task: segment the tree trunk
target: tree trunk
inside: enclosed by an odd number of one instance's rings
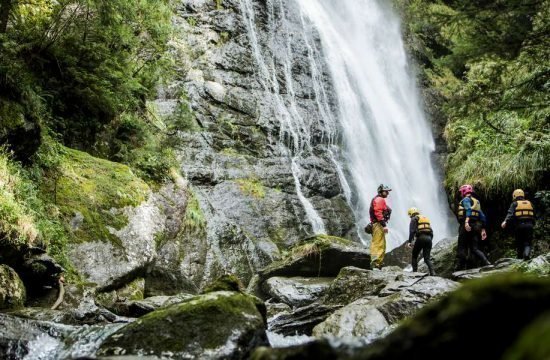
[[[0,0],[0,34],[6,33],[7,29],[8,22],[11,10],[15,4],[16,0]]]

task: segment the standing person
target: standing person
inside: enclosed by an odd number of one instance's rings
[[[387,204],[386,199],[392,189],[388,185],[380,184],[377,190],[379,194],[372,199],[369,211],[370,215],[370,220],[373,225],[372,230],[372,238],[370,250],[371,252],[371,268],[376,268],[380,269],[382,267],[386,248],[386,241],[385,234],[388,233],[387,222],[389,221],[391,214],[391,210]]]
[[[479,248],[479,244],[480,240],[485,240],[487,236],[485,228],[486,218],[481,208],[480,201],[473,196],[473,186],[465,184],[461,186],[459,190],[463,199],[460,201],[458,211],[459,229],[457,253],[458,263],[457,270],[464,270],[466,266],[468,250],[482,261],[484,265],[492,265],[484,254]]]
[[[426,217],[421,215],[418,209],[413,207],[408,210],[408,216],[411,218],[409,230],[409,238],[407,242],[407,247],[413,247],[412,254],[412,268],[415,273],[418,267],[418,256],[422,250],[422,252],[424,261],[428,268],[430,277],[435,275],[430,257],[430,253],[432,248],[433,231],[431,227],[430,220]],[[414,242],[414,246],[412,246],[413,240]]]
[[[512,223],[514,227],[515,242],[517,253],[517,259],[529,260],[532,247],[533,235],[533,228],[535,224],[535,218],[534,209],[531,202],[525,199],[525,195],[523,189],[517,189],[513,191],[513,201],[509,208],[507,216],[501,225],[503,229],[507,227],[508,223]]]

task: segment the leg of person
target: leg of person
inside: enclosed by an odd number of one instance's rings
[[[523,259],[523,247],[522,234],[520,230],[516,227],[514,233],[515,238],[515,242],[514,244],[516,248],[516,255],[517,259]]]
[[[467,244],[468,235],[462,222],[459,227],[459,231],[457,247],[457,265],[455,270],[463,270],[466,268],[467,254],[468,245]]]
[[[428,234],[424,235],[421,235],[419,238],[422,242],[423,259],[426,264],[427,265],[430,276],[434,276],[435,274],[431,260],[430,255],[431,255],[432,243],[432,235]]]
[[[470,240],[471,252],[481,260],[484,265],[491,265],[491,264],[485,255],[479,248],[479,243],[481,240],[481,236],[482,224],[479,222],[477,222],[472,225],[472,227]]]
[[[371,254],[371,268],[381,268],[384,257],[385,251],[385,234],[382,225],[378,223],[373,223],[373,229],[372,238],[370,250]]]
[[[413,247],[412,254],[412,262],[411,260],[412,269],[415,273],[417,271],[418,265],[418,257],[422,247],[421,246],[417,240],[414,245]]]
[[[529,260],[532,247],[533,235],[533,226],[532,222],[525,222],[523,223],[519,223],[516,228],[516,240],[520,245],[519,255],[518,258],[525,260]]]

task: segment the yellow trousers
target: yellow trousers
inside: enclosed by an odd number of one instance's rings
[[[383,227],[380,223],[374,223],[373,226],[372,239],[370,248],[371,258],[371,266],[372,268],[376,267],[380,268],[382,266],[385,254],[386,248],[386,242],[385,235]]]

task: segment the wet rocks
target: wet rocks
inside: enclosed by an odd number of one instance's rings
[[[325,278],[321,277],[317,278],[293,277],[286,278],[284,277],[273,277],[265,281],[263,285],[264,292],[274,299],[272,300],[287,304],[293,307],[297,307],[304,306],[313,302],[320,298],[328,288],[333,279],[334,278]]]
[[[342,270],[321,302],[333,304],[338,303],[345,306],[335,312],[313,329],[313,335],[317,337],[327,336],[336,337],[343,341],[354,341],[354,337],[361,337],[365,343],[377,337],[390,326],[415,313],[426,304],[436,298],[457,288],[458,284],[450,280],[418,273],[410,273],[386,269],[382,271],[357,269],[350,267]]]

